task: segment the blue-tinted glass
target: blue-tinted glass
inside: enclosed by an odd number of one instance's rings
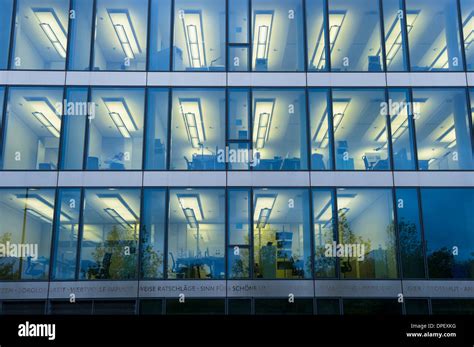
[[[6,69],[8,65],[8,55],[9,51],[11,28],[12,22],[13,0],[0,0],[0,7],[2,10],[0,14],[0,69]]]
[[[168,236],[168,278],[173,279],[225,279],[225,261],[224,257],[225,251],[225,189],[170,189]]]
[[[55,197],[55,189],[0,189],[0,243],[3,247],[2,254],[0,258],[0,280],[46,280],[49,272],[51,239],[52,233]]]
[[[304,30],[303,7],[301,0],[287,0],[283,1],[265,0],[252,0],[252,71],[304,71]]]
[[[229,18],[228,27],[229,43],[238,43],[243,44],[248,43],[248,30],[249,22],[248,18],[249,12],[249,0],[229,0],[228,5],[229,7],[228,12]]]
[[[139,237],[140,213],[140,189],[86,189],[84,193],[82,234],[80,260],[80,279],[95,280],[128,280],[137,278],[138,241]]]
[[[331,129],[330,120],[328,116],[330,103],[330,95],[328,90],[324,89],[311,89],[309,93],[310,121],[311,164],[311,169],[320,171],[325,170],[331,170],[333,166],[332,161],[332,155],[333,137]]]
[[[417,189],[402,189],[398,188],[396,192],[397,223],[401,257],[403,278],[425,278],[423,250],[421,231],[418,194]]]
[[[326,0],[306,0],[306,29],[308,53],[308,70],[323,71],[328,69],[328,55],[326,41],[326,37],[327,33],[326,29],[327,25],[326,14]]]
[[[474,190],[465,188],[461,189],[453,188],[449,189],[421,189],[424,231],[427,250],[428,269],[430,278],[467,278],[472,279],[474,275],[474,233],[474,219],[471,214],[474,209]]]
[[[331,67],[332,71],[369,71],[378,72],[383,70],[383,62],[381,38],[380,11],[378,0],[361,0],[357,1],[339,0],[329,0],[329,43],[331,58]]]
[[[253,193],[253,229],[254,251],[254,277],[266,279],[289,279],[308,278],[312,277],[311,263],[312,253],[311,247],[309,198],[309,191],[302,189],[255,189]]]
[[[287,171],[308,169],[308,155],[306,101],[305,91],[301,89],[253,89],[253,135],[252,139],[253,143],[253,149],[258,152],[259,161],[254,169],[257,170],[282,170]]]
[[[413,110],[414,104],[410,102],[411,98],[407,89],[389,89],[389,101],[382,110],[382,114],[390,116],[391,124],[391,135],[394,169],[397,170],[415,170],[416,164],[414,156],[415,151],[414,148]]]
[[[81,201],[81,189],[75,188],[71,189],[63,188],[58,190],[57,208],[55,212],[56,219],[53,256],[53,262],[52,279],[59,280],[74,280],[77,260],[77,247]]]
[[[413,92],[414,110],[419,170],[468,170],[473,168],[473,157],[471,133],[467,109],[466,91],[460,88],[452,89],[421,89],[415,88]]]
[[[3,168],[11,170],[56,170],[58,163],[59,142],[62,114],[63,88],[55,87],[13,87],[9,89],[7,110],[4,128]]]
[[[474,1],[470,0],[460,0],[462,16],[462,20],[464,39],[464,45],[466,61],[467,71],[474,71],[474,48],[473,44],[474,36]]]
[[[70,25],[70,41],[68,63],[68,70],[90,70],[91,41],[92,37],[93,9],[93,0],[71,0],[71,6]]]
[[[64,106],[63,127],[61,143],[61,159],[60,168],[63,170],[81,170],[83,167],[84,147],[86,123],[91,111],[95,112],[95,107],[88,102],[88,88],[71,87],[66,90],[66,103]]]
[[[1,137],[3,133],[2,128],[4,104],[5,94],[5,89],[4,87],[0,87],[0,125],[0,146],[1,144]]]
[[[150,27],[149,70],[152,71],[170,71],[171,51],[171,0],[151,0]]]
[[[93,66],[93,70],[146,70],[147,46],[148,0],[97,0],[96,5],[96,22]]]
[[[68,43],[69,0],[17,0],[15,27],[13,43],[13,51],[11,65],[11,69],[34,70],[64,70],[65,66]]]
[[[239,46],[230,46],[229,49],[228,60],[229,58],[228,65],[228,70],[234,72],[244,72],[249,70],[249,48],[246,46],[237,45]]]
[[[342,248],[342,253],[338,253],[336,246],[331,254],[340,258],[340,270],[342,278],[374,279],[391,278],[397,278],[396,234],[394,228],[393,205],[392,191],[388,189],[347,189],[339,188],[337,192],[338,222],[339,244]]]
[[[147,112],[146,121],[147,123],[145,168],[148,170],[166,170],[166,164],[168,144],[168,130],[169,108],[169,89],[150,89],[146,92],[148,93],[147,106]]]
[[[373,170],[378,171],[390,169],[390,164],[388,158],[388,151],[387,140],[388,142],[387,120],[386,116],[382,114],[382,109],[385,102],[385,93],[383,89],[334,89],[333,94],[332,105],[334,136],[336,152],[336,170]]]
[[[87,170],[142,170],[144,108],[145,91],[141,88],[93,88],[91,92],[91,99],[95,109],[90,118],[88,136],[88,155],[86,164]]]
[[[166,221],[166,190],[162,189],[145,189],[143,197],[141,236],[141,278],[146,279],[163,278],[164,274],[164,254]]]
[[[313,217],[314,227],[315,249],[315,277],[336,277],[336,258],[328,255],[326,252],[328,248],[333,249],[333,243],[337,241],[337,235],[335,225],[335,218],[334,214],[335,204],[335,199],[333,190],[325,189],[318,189],[313,191]]]
[[[221,89],[174,89],[172,99],[170,170],[225,170],[225,156],[221,155],[225,152],[225,91]]]
[[[173,71],[224,71],[226,62],[226,0],[175,0],[174,29]]]
[[[403,9],[403,0],[383,0],[384,26],[385,30],[384,39],[387,71],[407,71],[408,67],[407,56],[406,34],[404,30],[406,22],[411,25],[410,21],[413,17],[409,14],[406,18]],[[408,26],[408,30],[411,30],[412,26]]]
[[[456,0],[406,0],[406,6],[407,18],[406,22],[410,49],[409,53],[411,66],[412,71],[463,71],[463,60],[461,51],[460,30],[460,26],[458,20],[458,8]]]
[[[250,274],[250,232],[251,228],[250,219],[250,189],[229,189],[228,192],[228,270],[228,278],[249,278]]]
[[[250,140],[249,121],[249,116],[250,110],[249,106],[250,100],[250,90],[245,88],[240,89],[229,89],[227,98],[228,104],[228,140]]]

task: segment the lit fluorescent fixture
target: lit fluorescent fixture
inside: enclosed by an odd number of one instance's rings
[[[198,194],[178,194],[177,196],[178,200],[188,224],[192,228],[199,228],[199,222],[204,219],[200,198]]]
[[[112,120],[121,134],[125,138],[130,138],[131,136],[130,132],[139,130],[133,118],[126,102],[124,98],[102,98]]]
[[[402,37],[402,33],[401,29],[400,20],[397,15],[397,17],[392,24],[387,35],[385,39],[386,49],[386,53],[387,65],[389,66],[393,61],[403,44]],[[420,12],[419,9],[415,11],[407,11],[406,21],[407,29],[407,33],[409,34],[413,28],[414,24],[417,19]]]
[[[455,145],[456,141],[456,134],[454,125],[453,125],[439,137],[436,141],[442,143],[448,143],[448,146],[452,145],[454,141],[454,145],[452,147]]]
[[[201,11],[195,10],[183,10],[182,20],[186,44],[189,60],[190,66],[193,68],[201,68],[207,66],[206,61],[203,28],[202,16]]]
[[[122,197],[121,195],[117,194],[98,194],[97,197],[104,203],[106,207],[104,210],[111,216],[111,212],[114,214],[111,210],[114,210],[116,214],[128,224],[137,222],[139,218],[132,209]]]
[[[188,138],[193,148],[200,149],[206,139],[202,115],[201,103],[199,98],[194,98],[190,99],[180,98],[179,101],[181,114],[182,114],[187,132]]]
[[[346,111],[352,99],[348,98],[349,99],[334,99],[332,104],[333,110],[333,121],[334,135],[341,124],[344,117]],[[321,121],[317,130],[313,138],[314,142],[320,143],[320,148],[327,148],[329,142],[328,125],[326,117],[322,117]]]
[[[45,34],[57,52],[62,58],[66,58],[67,34],[56,13],[54,9],[50,8],[32,8],[32,10],[39,22],[39,24]]]
[[[105,208],[104,211],[113,219],[119,224],[126,228],[132,228],[132,227],[116,210],[111,208]]]
[[[255,109],[254,114],[255,116],[253,134],[253,141],[257,150],[264,148],[265,144],[268,140],[270,129],[271,122],[273,114],[275,102],[275,99],[255,99]]]
[[[463,24],[463,28],[465,37],[464,42],[466,51],[467,49],[468,51],[474,39],[474,11],[470,13],[470,14],[464,22]]]
[[[331,201],[327,201],[329,202],[322,208],[320,212],[315,219],[316,222],[322,224],[327,224],[332,218],[332,206]]]
[[[44,97],[25,97],[24,99],[31,105],[34,110],[32,113],[35,118],[55,137],[60,138],[61,119],[56,110],[48,98]]]
[[[37,217],[50,222],[53,220],[54,210],[54,205],[45,199],[41,196],[37,194],[17,194],[16,196],[17,200],[21,202],[26,206],[26,210],[31,214]],[[63,212],[61,214],[61,221],[71,221],[72,219],[70,216]]]
[[[344,193],[342,194],[338,194],[337,197],[337,205],[339,213],[346,213],[350,210],[349,206],[353,203],[355,198],[356,198],[357,194],[350,194]]]
[[[254,56],[253,60],[255,66],[257,60],[268,60],[269,49],[270,45],[270,40],[273,22],[273,11],[256,11],[254,19],[254,28],[253,32],[254,38]]]
[[[257,196],[255,201],[254,220],[257,221],[257,228],[264,228],[268,222],[271,213],[275,203],[278,194],[264,194]]]
[[[346,15],[346,11],[329,11],[329,21],[330,25],[329,32],[329,49],[331,53],[335,45],[335,43],[338,37],[344,21]],[[315,68],[319,70],[324,68],[326,63],[326,57],[324,49],[325,47],[324,24],[323,24],[318,35],[317,43],[311,60],[312,64]]]
[[[130,16],[129,11],[125,9],[107,9],[108,13],[116,34],[118,38],[126,57],[130,59],[134,59],[136,54],[140,54],[141,50],[134,27],[133,27]]]

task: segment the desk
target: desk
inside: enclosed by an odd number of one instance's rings
[[[217,156],[213,155],[208,155],[194,154],[191,162],[188,162],[188,170],[225,170],[225,164],[223,161],[222,163],[217,161]]]
[[[200,272],[199,268],[204,265],[207,265],[210,269],[211,278],[220,278],[225,271],[224,261],[224,257],[211,256],[207,257],[198,257],[176,258],[176,269],[185,269],[189,272],[197,271],[198,277]]]

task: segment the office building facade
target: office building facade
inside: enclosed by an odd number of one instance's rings
[[[196,314],[429,314],[474,312],[474,161],[473,153],[474,59],[474,0],[0,0],[0,313],[5,314]]]

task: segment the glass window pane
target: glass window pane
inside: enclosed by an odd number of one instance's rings
[[[231,315],[248,315],[252,314],[252,300],[250,299],[228,299],[228,314]]]
[[[229,89],[228,94],[228,140],[250,140],[249,123],[249,114],[250,110],[249,106],[250,98],[250,93],[249,89]]]
[[[467,110],[466,91],[462,89],[422,89],[414,88],[413,93],[414,103],[419,105],[414,117],[415,121],[419,170],[468,170],[473,168],[473,156],[470,127]]]
[[[474,315],[474,300],[470,299],[433,299],[431,302],[433,315]]]
[[[249,11],[249,0],[229,0],[229,7],[228,11],[229,19],[228,27],[229,31],[229,43],[242,43],[240,44],[248,43],[248,29],[249,23],[248,19]]]
[[[414,139],[413,116],[413,112],[418,109],[420,105],[410,102],[411,98],[407,89],[389,89],[389,101],[382,110],[382,114],[390,115],[391,125],[391,134],[394,168],[396,170],[415,170],[416,164],[414,156]]]
[[[95,106],[88,102],[89,88],[77,87],[71,87],[66,90],[66,104],[64,109],[62,137],[61,142],[61,161],[60,166],[61,170],[79,170],[83,169],[83,162],[84,154],[86,122],[95,110]]]
[[[171,54],[170,56],[171,50],[171,0],[151,0],[150,25],[150,45],[149,68],[150,71],[170,71]]]
[[[248,278],[250,273],[250,214],[250,190],[246,189],[229,189],[228,192],[228,251],[228,278]]]
[[[471,0],[460,0],[462,15],[462,20],[464,39],[464,45],[466,60],[467,71],[474,71],[474,46],[472,45],[474,42],[474,2]]]
[[[80,265],[80,279],[95,280],[128,280],[137,278],[137,261],[140,215],[140,189],[84,189],[83,218]]]
[[[148,170],[166,170],[167,166],[168,133],[169,111],[169,89],[148,89],[146,125],[147,132],[146,137],[146,149],[145,168]]]
[[[225,51],[226,43],[226,0],[175,0],[173,67],[174,71],[225,71],[226,55]]]
[[[383,70],[381,37],[379,0],[362,0],[358,1],[336,0],[329,0],[329,44],[331,56],[331,67],[332,71],[368,71],[375,72]]]
[[[311,169],[320,171],[325,170],[330,170],[333,168],[332,159],[332,154],[333,138],[329,116],[328,118],[329,111],[330,95],[328,90],[322,89],[311,89],[309,93],[310,121],[311,125],[310,132],[311,140]]]
[[[326,0],[306,0],[306,23],[307,29],[306,29],[308,53],[308,70],[317,71],[324,71],[328,69],[328,55],[326,41],[327,32],[326,31],[327,24],[326,19]]]
[[[0,280],[47,280],[49,271],[50,259],[50,252],[54,214],[55,194],[55,189],[0,189],[0,243],[4,256],[0,257]]]
[[[316,311],[318,315],[340,315],[340,306],[339,299],[317,299],[316,304]]]
[[[7,69],[8,63],[8,58],[10,42],[11,28],[12,23],[13,1],[11,0],[0,0],[0,7],[2,10],[0,14],[0,70]]]
[[[142,249],[141,260],[141,278],[148,279],[163,278],[164,272],[164,253],[166,220],[166,191],[163,189],[145,189],[143,199],[142,215],[141,244]]]
[[[295,300],[291,303],[286,299],[255,299],[255,314],[260,315],[313,315],[313,299],[306,299],[300,298]]]
[[[402,267],[403,278],[424,278],[425,276],[423,248],[421,230],[419,207],[419,202],[417,189],[400,189],[396,189],[397,223],[399,239]]]
[[[168,278],[175,279],[223,279],[225,275],[225,261],[224,257],[225,249],[225,189],[170,189],[168,237]]]
[[[90,70],[90,62],[92,33],[93,13],[93,0],[71,0],[71,8],[73,15],[71,15],[70,32],[70,41],[68,63],[68,70]]]
[[[337,190],[339,245],[340,253],[337,252],[337,247],[333,250],[333,254],[340,258],[340,269],[342,278],[373,279],[397,278],[396,239],[396,234],[394,228],[392,191],[388,189],[347,189],[341,188]]]
[[[58,163],[59,141],[61,128],[62,112],[63,88],[55,87],[11,87],[9,91],[6,117],[3,156],[3,168],[11,170],[56,170]]]
[[[234,72],[244,72],[249,71],[249,64],[248,59],[249,51],[248,47],[244,46],[229,46],[229,55],[228,70]]]
[[[402,315],[402,306],[397,300],[391,299],[343,299],[343,309],[344,315],[377,315],[381,316],[390,315]]]
[[[144,107],[145,91],[141,88],[93,88],[91,92],[91,99],[96,111],[90,118],[88,136],[88,154],[86,166],[88,170],[142,170]]]
[[[474,233],[474,220],[471,215],[474,208],[474,190],[466,188],[462,189],[449,188],[451,189],[421,189],[423,219],[429,275],[430,278],[474,278]]]
[[[304,90],[300,89],[254,89],[253,94],[253,149],[258,152],[260,159],[258,163],[255,167],[256,170],[282,170],[287,171],[308,169],[307,136],[306,94]]]
[[[407,22],[407,27],[410,50],[410,59],[412,71],[463,71],[463,60],[461,52],[460,33],[460,26],[458,20],[458,11],[457,1],[453,0],[406,0]]]
[[[96,7],[96,21],[94,49],[93,70],[138,70],[142,71],[146,69],[147,45],[148,0],[97,0]]]
[[[252,0],[252,71],[304,71],[304,24],[302,0],[296,0],[277,1],[270,0]]]
[[[286,279],[311,278],[311,257],[309,207],[309,191],[301,189],[255,189],[253,196],[254,215],[253,219],[254,237],[254,274],[255,278],[272,279]]]
[[[175,315],[225,315],[225,299],[186,299],[184,303],[181,302],[177,299],[167,299],[166,302],[166,314]]]
[[[134,315],[136,310],[136,301],[114,300],[105,300],[103,301],[94,301],[93,307],[94,315]]]
[[[11,69],[44,70],[64,70],[68,43],[69,0],[18,0],[17,3]]]
[[[385,102],[385,94],[383,89],[334,89],[333,94],[332,105],[334,134],[336,150],[336,170],[390,170],[390,165],[388,155],[388,147],[387,145],[388,137],[386,124],[388,119],[382,113],[382,106]]]
[[[143,299],[141,300],[140,301],[140,305],[139,309],[140,315],[159,315],[163,314],[163,300],[161,299]]]
[[[331,190],[319,189],[313,191],[313,212],[315,247],[315,277],[336,277],[336,258],[328,255],[326,251],[333,248],[333,242],[337,242],[337,237],[335,225],[334,207],[335,201],[334,192]]]
[[[225,170],[225,158],[222,154],[225,150],[225,110],[226,106],[225,91],[221,89],[173,89],[172,108],[170,170]]]
[[[409,13],[405,17],[403,7],[403,0],[383,0],[384,25],[385,33],[384,37],[387,71],[408,71],[407,52],[406,33],[404,32],[405,22],[409,32],[412,28],[413,15]]]
[[[77,257],[77,246],[79,223],[79,218],[81,202],[81,189],[76,188],[72,189],[63,188],[59,190],[57,203],[58,207],[55,212],[56,218],[54,247],[53,254],[53,264],[52,279],[57,280],[75,280]]]
[[[428,315],[429,313],[429,304],[427,299],[407,299],[405,300],[405,304],[406,314],[409,315]]]

